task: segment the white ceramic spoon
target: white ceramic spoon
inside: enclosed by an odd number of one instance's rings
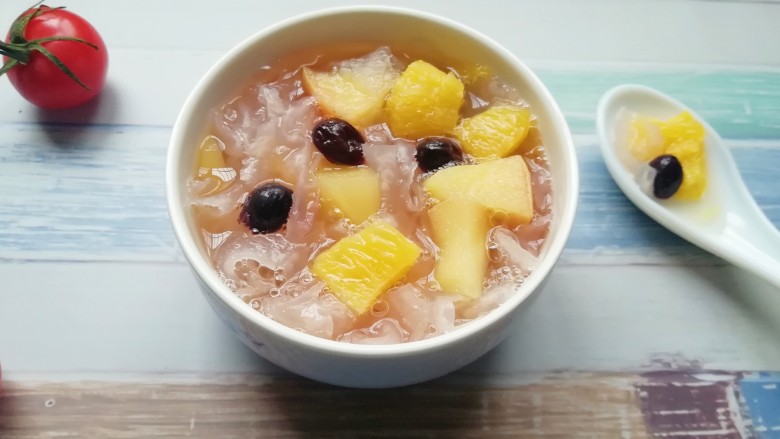
[[[602,97],[597,110],[597,127],[600,137],[602,154],[608,170],[619,187],[634,204],[649,216],[673,232],[694,244],[734,264],[759,275],[780,289],[780,233],[766,217],[749,193],[739,173],[731,154],[717,133],[703,120],[687,107],[673,99],[653,89],[637,85],[623,85],[610,90]],[[621,159],[626,147],[616,141],[619,124],[628,122],[621,119],[621,109],[653,117],[666,119],[688,109],[702,124],[706,131],[705,144],[707,159],[708,179],[707,188],[701,199],[693,201],[660,200],[642,191],[633,174]]]

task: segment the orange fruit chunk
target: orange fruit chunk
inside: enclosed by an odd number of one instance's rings
[[[690,112],[685,111],[665,121],[655,121],[661,133],[666,140],[667,145],[678,141],[690,139],[699,142],[703,142],[705,135],[704,128],[693,116]]]
[[[345,305],[358,315],[366,313],[378,298],[403,277],[417,260],[421,253],[421,249],[391,225],[384,222],[376,222],[353,235],[343,238],[316,257],[311,266],[312,273],[324,282],[330,291]]]
[[[677,157],[683,169],[683,179],[680,187],[672,198],[682,200],[694,200],[700,198],[706,188],[707,180],[707,174],[703,142],[688,138],[675,141],[666,147],[666,153]]]
[[[394,135],[414,139],[427,136],[444,135],[452,132],[459,119],[459,112],[464,100],[464,85],[452,72],[446,73],[425,61],[419,60],[409,64],[399,78],[395,81],[386,103],[387,123]]]
[[[531,113],[527,108],[514,105],[498,105],[490,108],[472,117],[463,119],[455,129],[455,134],[465,152],[477,158],[495,158],[506,157],[515,151],[526,137],[530,128]]]

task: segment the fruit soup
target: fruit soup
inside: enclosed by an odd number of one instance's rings
[[[383,47],[348,46],[336,54],[300,53],[260,70],[249,84],[212,111],[188,190],[193,214],[209,256],[222,281],[249,306],[276,321],[307,334],[350,343],[387,344],[420,340],[451,331],[499,306],[515,292],[535,266],[551,223],[551,184],[543,143],[532,111],[517,92],[485,67],[417,54],[412,50]]]

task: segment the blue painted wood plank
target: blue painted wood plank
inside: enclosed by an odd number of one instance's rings
[[[602,68],[595,68],[589,71],[581,69],[541,68],[536,70],[560,105],[574,133],[594,133],[595,111],[601,95],[611,88],[621,84],[634,83],[650,86],[670,95],[692,108],[710,123],[723,137],[737,139],[780,139],[780,69],[762,71],[738,70],[726,71],[710,67],[682,68],[652,66],[648,67],[626,67],[620,71],[606,71]]]
[[[780,439],[780,373],[762,372],[745,375],[739,383],[742,398],[752,420],[752,428],[757,439]]]
[[[167,218],[164,196],[164,163],[170,128],[120,126],[79,126],[23,124],[0,126],[0,260],[137,260],[170,261],[176,257],[177,251]]]

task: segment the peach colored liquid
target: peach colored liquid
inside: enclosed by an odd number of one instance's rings
[[[192,211],[211,258],[223,281],[247,304],[275,320],[315,336],[355,343],[395,343],[419,340],[443,333],[494,309],[514,293],[532,268],[519,261],[540,253],[551,222],[551,186],[543,141],[534,127],[519,149],[531,170],[534,199],[534,217],[531,223],[509,229],[500,225],[501,218],[494,218],[495,227],[486,242],[490,262],[482,298],[472,301],[440,291],[432,275],[437,250],[430,238],[426,199],[421,183],[424,177],[415,160],[415,140],[394,138],[383,123],[364,129],[366,164],[379,174],[382,197],[380,214],[423,249],[422,255],[403,280],[382,296],[368,313],[356,317],[311,274],[306,266],[322,251],[357,228],[335,213],[320,210],[315,174],[316,170],[330,165],[311,143],[310,131],[322,117],[314,99],[306,94],[301,85],[300,68],[305,65],[325,71],[332,62],[364,55],[377,46],[349,45],[337,50],[300,52],[259,70],[241,91],[212,112],[209,133],[222,140],[227,165],[239,175],[227,188],[216,194],[201,196],[203,188],[195,171],[189,186]],[[287,225],[277,233],[253,236],[237,219],[247,193],[266,181],[279,181],[293,189],[294,199]],[[495,77],[468,87],[462,115],[472,115],[495,99],[521,102],[521,95]],[[393,53],[404,65],[418,58],[458,73],[456,66],[465,64],[435,56],[420,57],[414,48],[393,49]]]

